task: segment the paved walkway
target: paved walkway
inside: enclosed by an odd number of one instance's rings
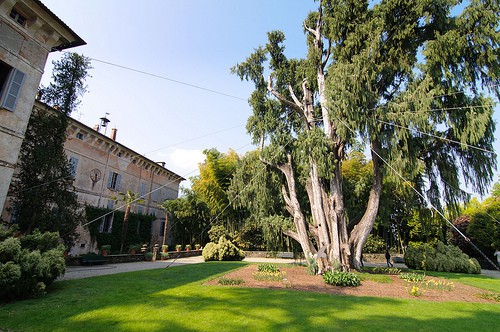
[[[202,256],[194,256],[196,257],[191,257],[152,262],[146,261],[126,263],[108,264],[89,266],[71,266],[67,267],[65,275],[58,278],[58,280],[65,280],[86,278],[90,277],[128,272],[143,270],[164,268],[181,265],[199,263],[203,262]],[[290,259],[258,258],[257,257],[249,257],[244,259],[245,262],[270,263],[292,263],[296,260]],[[500,278],[500,271],[496,270],[481,270],[481,274],[489,277]],[[365,266],[385,266],[385,263],[374,263],[366,262]],[[394,266],[398,268],[407,268],[404,264],[395,263]]]

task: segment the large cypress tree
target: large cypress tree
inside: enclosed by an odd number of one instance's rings
[[[308,52],[306,59],[288,59],[285,54],[284,33],[277,31],[268,33],[268,43],[258,49],[242,63],[232,68],[241,78],[253,81],[256,88],[249,100],[254,111],[246,126],[256,142],[262,142],[262,159],[282,172],[285,178],[283,193],[286,206],[293,216],[295,226],[285,232],[299,242],[306,256],[318,255],[320,270],[339,262],[344,268],[359,267],[362,247],[375,222],[382,190],[383,176],[389,176],[402,183],[401,174],[406,179],[424,179],[415,182],[415,189],[439,210],[443,201],[450,207],[469,197],[458,190],[461,176],[476,192],[485,193],[497,163],[491,152],[494,129],[492,100],[482,93],[490,91],[499,96],[500,60],[499,1],[469,0],[459,15],[451,14],[462,1],[454,0],[384,0],[370,6],[369,1],[349,0],[321,0],[317,11],[310,13],[304,23]],[[370,147],[373,171],[370,195],[361,219],[353,224],[347,215],[342,184],[342,164],[348,148],[360,140]],[[302,187],[306,190],[311,217],[307,216],[297,190]]]
[[[54,62],[53,81],[47,88],[41,88],[41,99],[54,108],[49,108],[33,112],[28,125],[19,158],[19,173],[13,187],[13,211],[21,232],[28,235],[37,229],[43,232],[47,231],[58,232],[67,246],[72,246],[76,236],[76,228],[81,218],[81,212],[73,188],[72,165],[70,165],[64,150],[68,117],[78,104],[78,99],[86,90],[84,82],[91,67],[89,59],[75,53],[66,53],[61,60]]]

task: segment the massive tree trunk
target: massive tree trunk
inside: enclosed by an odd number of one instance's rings
[[[287,155],[287,163],[277,166],[285,176],[287,184],[287,188],[282,187],[282,192],[286,205],[287,210],[293,217],[294,224],[296,228],[296,231],[289,230],[285,231],[285,234],[291,237],[300,243],[300,244],[307,259],[317,253],[314,246],[309,238],[308,225],[301,208],[297,193],[297,189],[295,175],[292,164],[292,157],[289,152]]]
[[[349,245],[354,255],[351,259],[351,266],[358,270],[361,268],[361,259],[362,249],[365,242],[372,229],[376,219],[382,190],[382,181],[383,179],[381,167],[380,152],[380,144],[374,140],[371,145],[374,176],[366,210],[360,221],[355,225],[350,234]]]

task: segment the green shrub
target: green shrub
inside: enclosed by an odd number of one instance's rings
[[[453,272],[475,274],[480,274],[480,266],[477,260],[473,258],[470,258],[457,247],[452,245],[446,245],[441,242],[436,242],[438,243],[434,246],[427,244],[415,245],[411,245],[408,247],[404,257],[405,265],[409,268],[414,269],[445,272]]]
[[[211,242],[207,243],[205,247],[202,252],[202,255],[205,261],[240,261],[244,259],[244,255],[243,251],[236,247],[231,241],[227,239],[223,236],[220,236],[218,244]]]
[[[500,293],[483,293],[478,295],[479,297],[488,300],[492,300],[498,302],[500,302]]]
[[[26,235],[20,238],[22,248],[27,249],[32,251],[35,250],[39,250],[42,252],[48,251],[59,246],[60,242],[59,234],[55,232],[48,232],[42,233],[36,229],[32,234]]]
[[[51,284],[56,278],[65,272],[64,250],[64,246],[59,243],[59,237],[57,233],[45,233],[35,232],[34,234],[19,238],[10,237],[0,242],[0,299],[5,300],[9,300],[32,297],[43,294],[47,286]]]
[[[285,277],[286,276],[285,272],[281,272],[277,265],[273,264],[259,264],[257,268],[257,272],[253,274],[253,278],[260,281],[282,281]]]
[[[259,264],[258,267],[258,271],[261,272],[268,272],[273,273],[278,272],[280,271],[278,267],[274,264]]]
[[[211,227],[211,228],[208,232],[210,242],[216,242],[222,237],[223,237],[229,240],[233,240],[232,237],[225,227],[221,225],[216,225]]]
[[[360,278],[355,274],[350,272],[336,271],[328,271],[323,275],[323,279],[327,284],[335,286],[352,287],[358,287],[361,283]]]
[[[424,275],[426,274],[410,273],[404,273],[400,274],[399,278],[410,282],[420,282],[424,280],[426,276]]]
[[[307,270],[309,275],[314,275],[318,274],[319,268],[317,262],[317,260],[313,257],[309,257],[307,260]]]
[[[371,234],[370,233],[363,247],[363,252],[366,253],[381,253],[385,252],[386,248],[386,244],[384,240],[381,238],[375,235]]]
[[[382,274],[397,275],[401,273],[401,270],[397,268],[393,267],[373,267],[375,268],[371,269],[371,272],[377,274]]]
[[[284,280],[286,276],[286,273],[278,270],[274,272],[270,271],[258,271],[254,273],[253,272],[253,277],[255,280],[262,281],[277,281],[279,282]]]

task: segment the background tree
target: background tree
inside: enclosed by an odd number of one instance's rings
[[[358,268],[362,247],[376,220],[384,175],[396,182],[404,182],[399,175],[411,180],[419,176],[427,178],[427,182],[415,183],[415,189],[437,209],[442,211],[441,200],[451,209],[467,199],[467,195],[452,189],[459,187],[461,176],[476,192],[485,193],[497,163],[491,156],[494,129],[492,100],[483,95],[482,90],[500,94],[497,82],[500,76],[498,19],[500,3],[488,1],[471,1],[457,17],[450,14],[457,1],[385,0],[370,6],[368,1],[330,1],[322,0],[317,11],[310,13],[304,23],[308,50],[307,59],[287,59],[284,50],[285,35],[278,31],[268,33],[268,43],[232,69],[240,78],[254,81],[255,89],[249,100],[253,110],[247,127],[255,142],[261,142],[263,161],[281,171],[285,180],[282,193],[287,209],[293,217],[294,227],[284,232],[299,242],[307,258],[325,248],[326,256],[319,261],[320,271],[338,261],[346,269],[353,267]],[[349,230],[342,179],[342,164],[347,149],[361,140],[370,147],[373,176],[366,208],[359,222]],[[306,218],[297,190],[300,186],[305,187],[312,217],[310,221]]]
[[[172,200],[168,200],[163,203],[162,206],[169,215],[169,222],[172,226],[168,226],[173,229],[175,241],[179,244],[194,244],[199,243],[203,245],[208,242],[208,231],[211,220],[210,210],[204,200],[199,197],[196,192],[190,189],[183,189],[182,197]]]
[[[192,179],[192,189],[200,199],[204,201],[210,210],[211,215],[215,224],[223,223],[229,231],[233,231],[238,227],[239,219],[238,212],[232,208],[227,195],[227,192],[237,165],[239,157],[235,151],[231,150],[226,154],[220,152],[215,149],[208,149],[203,152],[206,156],[205,161],[199,165],[200,175]]]
[[[479,202],[476,198],[472,200],[466,205],[462,215],[453,221],[454,225],[471,240],[474,245],[491,260],[495,261],[494,252],[500,248],[500,200],[499,181],[493,187],[491,196],[487,197],[483,202]],[[483,267],[491,267],[490,263],[467,241],[462,238],[453,228],[450,234],[450,242],[456,245],[470,256],[477,258]]]
[[[290,250],[290,246],[283,240],[283,230],[289,229],[290,219],[290,214],[286,211],[280,190],[281,185],[280,174],[273,168],[259,161],[259,150],[249,152],[243,157],[239,161],[228,189],[229,200],[235,209],[239,209],[243,224],[236,233],[235,240],[239,246],[248,249],[252,249],[276,251]]]
[[[91,62],[85,57],[75,54],[66,53],[60,61],[54,62],[53,83],[47,88],[43,89],[43,100],[53,106],[59,106],[56,112],[48,109],[38,111],[33,113],[30,119],[19,157],[19,174],[13,185],[13,213],[22,233],[28,234],[37,229],[41,231],[59,232],[67,246],[71,246],[74,241],[76,234],[75,230],[81,218],[81,214],[72,185],[73,179],[72,175],[73,167],[69,162],[64,152],[64,143],[66,139],[67,117],[75,108],[78,103],[78,99],[86,90],[84,84]]]
[[[85,81],[89,75],[89,70],[92,69],[90,59],[82,55],[75,53],[64,53],[63,57],[58,61],[53,61],[53,66],[52,81],[48,87],[41,86],[39,90],[40,99],[49,105],[60,110],[66,115],[70,115],[77,107],[80,103],[80,98],[87,92],[87,88]]]

